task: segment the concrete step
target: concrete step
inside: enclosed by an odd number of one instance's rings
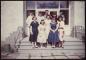
[[[75,45],[73,46],[78,45],[84,45],[84,43],[80,42],[64,42],[63,46],[64,45]],[[33,45],[29,42],[22,42],[20,45],[22,46],[31,46]],[[18,42],[16,45],[19,45],[19,44]]]
[[[74,58],[79,57],[80,58],[84,56],[85,55],[85,51],[83,50],[36,50],[32,49],[34,50],[19,50],[19,54],[22,55],[28,54],[32,57],[45,57],[43,58],[47,57],[51,57],[49,58],[53,57],[55,60],[54,56],[55,57],[58,59],[57,57],[59,57],[59,59],[64,58],[62,57],[67,57],[67,59],[72,58],[70,57]]]
[[[34,48],[34,49],[57,49],[57,50],[60,49],[85,49],[85,46],[79,45],[81,46],[75,45],[77,46],[67,45],[65,46],[63,47],[65,48],[57,48],[59,47],[55,48],[51,48],[51,46],[47,46],[47,48],[43,47],[44,48]],[[20,49],[33,49],[33,46],[20,46],[19,50]]]
[[[26,54],[27,53],[39,53],[43,52],[47,53],[54,52],[60,52],[69,53],[70,55],[70,52],[74,53],[72,52],[79,54],[80,56],[80,53],[83,54],[85,53],[85,50],[79,50],[81,49],[76,50],[76,49],[73,50],[69,49],[71,50],[63,49],[57,50],[53,49],[41,50],[43,49],[36,50],[38,49],[30,49],[32,50],[26,49],[20,49],[22,50],[18,50],[18,53]]]
[[[68,36],[64,36],[64,40],[67,41],[82,41],[82,40],[72,37]],[[29,42],[29,37],[25,37],[27,38],[25,38],[20,42]]]
[[[47,49],[45,50],[41,48],[42,49],[28,49],[22,50],[24,49],[18,50],[19,56],[18,55],[17,59],[22,59],[20,58],[27,59],[35,59],[33,58],[38,59],[36,58],[40,59],[41,57],[41,59],[45,58],[44,59],[52,58],[50,59],[64,59],[65,58],[69,59],[76,58],[74,59],[79,59],[83,57],[84,57],[85,53],[84,55],[85,51],[86,50],[82,50],[78,49],[77,50],[75,49],[71,50],[70,48],[70,50],[64,49],[58,49],[60,50],[54,49]],[[39,57],[40,57],[40,58],[39,58]]]
[[[64,39],[66,41],[82,41],[82,40],[69,36],[64,36],[63,40]]]

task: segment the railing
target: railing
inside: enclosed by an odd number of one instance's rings
[[[10,34],[11,35],[7,37],[6,40],[7,41],[2,42],[1,45],[2,57],[5,56],[6,56],[10,53],[12,53],[17,52],[19,47],[20,47],[21,41],[23,38],[23,32],[24,32],[22,27],[18,27],[17,31],[14,32]],[[3,43],[4,43],[4,44],[3,45]]]
[[[85,27],[81,26],[74,26],[72,29],[71,36],[82,40],[85,40]]]

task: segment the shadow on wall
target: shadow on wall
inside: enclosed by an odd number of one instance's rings
[[[71,36],[82,40],[85,41],[85,27],[81,26],[75,26],[72,28],[71,35]]]
[[[5,41],[1,40],[1,57],[2,59],[8,55],[8,54],[12,53],[17,52],[19,47],[20,47],[21,40],[25,37],[24,34],[24,29],[22,27],[18,27],[17,31],[14,32],[10,34],[11,35],[7,37]]]

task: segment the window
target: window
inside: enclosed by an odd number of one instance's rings
[[[43,17],[45,13],[46,12],[42,11],[37,12],[42,14],[42,15]]]
[[[68,8],[69,6],[69,2],[67,1],[60,1],[60,8]]]
[[[67,1],[60,1],[60,12],[62,12],[65,18],[65,25],[68,25],[69,23],[69,8],[68,10],[69,6],[69,2]]]
[[[26,1],[26,8],[27,10],[34,9],[35,9],[35,1]]]
[[[38,10],[40,7],[41,9],[48,8],[58,8],[59,6],[59,2],[57,1],[39,1],[37,2],[37,6]]]
[[[52,16],[53,15],[57,15],[57,11],[50,11],[50,15]]]
[[[65,18],[65,25],[68,25],[69,23],[69,10],[60,10],[60,12],[62,12]]]
[[[49,9],[47,10],[51,9],[53,11],[50,11],[51,16],[52,15],[54,14],[58,14],[58,12],[56,11],[61,11],[63,14],[65,18],[65,25],[68,25],[69,23],[69,1],[26,1],[26,18],[28,16],[29,12],[33,12],[34,15],[38,15],[39,12],[43,13],[42,14],[43,16],[45,12],[41,10],[44,9]],[[41,11],[36,11],[39,10]],[[56,10],[54,10],[55,8]],[[37,12],[37,13],[36,14],[36,12]]]
[[[28,17],[30,12],[34,14],[35,16],[35,10],[27,10],[27,17]]]

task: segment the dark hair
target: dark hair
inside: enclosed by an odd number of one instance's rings
[[[35,16],[32,18],[32,21],[35,17],[37,20],[37,17]]]
[[[50,19],[50,15],[47,15],[46,18],[49,17]]]
[[[58,18],[60,21],[60,17],[62,21],[63,19],[62,15],[61,17],[60,15]]]
[[[50,10],[46,10],[44,11],[48,11]]]
[[[44,21],[44,25],[45,23],[45,21],[43,20],[41,20],[40,24],[42,24],[42,21]]]

